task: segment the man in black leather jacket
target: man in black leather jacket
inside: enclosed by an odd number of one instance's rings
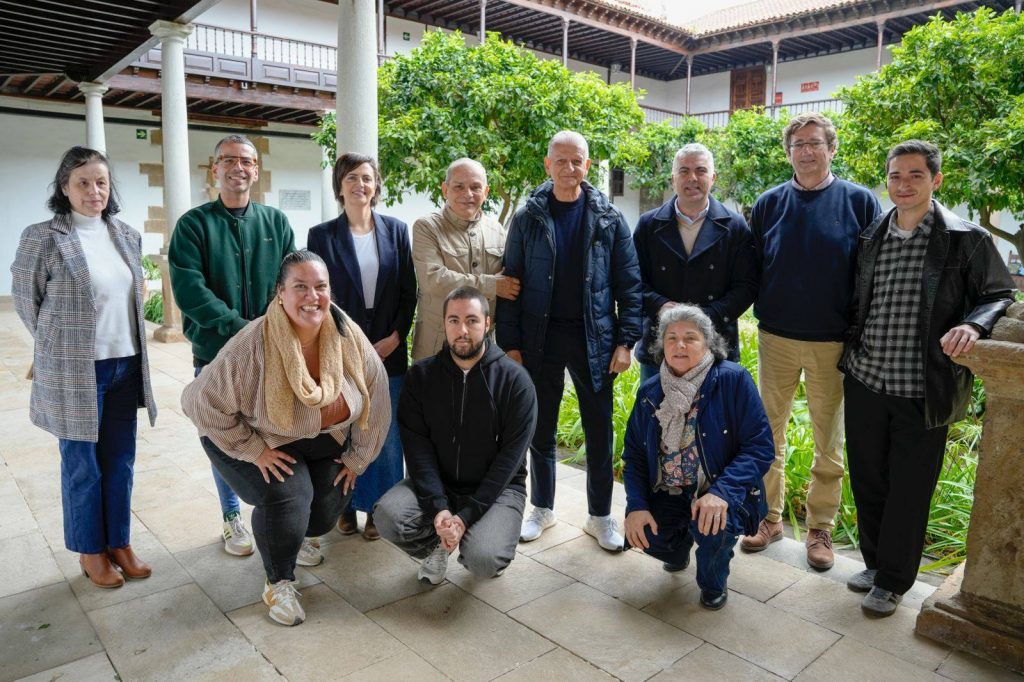
[[[844,373],[845,420],[849,469],[858,515],[861,549],[867,568],[849,579],[849,588],[867,593],[861,605],[867,615],[884,616],[894,613],[902,596],[914,583],[924,544],[930,501],[941,472],[949,424],[965,417],[974,379],[968,369],[951,360],[972,348],[977,339],[987,336],[1013,300],[1013,283],[987,231],[958,217],[931,197],[942,183],[940,151],[931,143],[913,140],[892,147],[886,161],[887,187],[895,208],[874,221],[861,235],[850,331],[840,368]]]

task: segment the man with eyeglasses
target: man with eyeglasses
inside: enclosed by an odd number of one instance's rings
[[[183,332],[191,342],[196,375],[213,360],[222,347],[251,320],[263,314],[273,297],[278,269],[284,256],[294,250],[294,236],[287,217],[280,210],[250,201],[251,190],[259,177],[258,155],[254,143],[243,135],[229,135],[218,142],[214,150],[214,174],[219,186],[219,198],[188,211],[178,220],[171,238],[168,253],[172,291],[183,316]],[[241,517],[238,496],[212,467],[223,516],[224,551],[237,556],[251,555],[254,551],[252,538]],[[207,452],[217,447],[204,436],[200,441]]]
[[[830,170],[837,147],[837,136],[832,120],[810,111],[793,118],[784,129],[783,144],[794,174],[792,179],[763,193],[752,207],[750,225],[753,234],[760,278],[754,313],[758,320],[758,385],[775,440],[776,459],[764,480],[769,510],[756,535],[743,538],[740,548],[756,553],[782,537],[782,514],[785,499],[786,429],[802,373],[813,431],[814,451],[806,509],[806,545],[808,565],[818,570],[828,570],[834,563],[831,534],[840,501],[843,472],[843,384],[837,365],[842,353],[854,283],[855,259],[858,237],[880,212],[879,202],[868,189],[837,177]]]

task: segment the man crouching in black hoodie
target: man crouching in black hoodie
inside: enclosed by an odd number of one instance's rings
[[[374,519],[381,536],[415,558],[423,560],[417,575],[420,581],[436,585],[445,579],[449,554],[459,547],[459,562],[475,575],[488,578],[500,575],[514,558],[525,505],[525,456],[536,426],[537,401],[534,387],[526,370],[506,356],[487,336],[492,324],[487,298],[474,287],[458,287],[447,296],[443,310],[446,343],[437,355],[417,362],[407,373],[398,408],[398,419],[408,476],[385,494],[374,507]]]

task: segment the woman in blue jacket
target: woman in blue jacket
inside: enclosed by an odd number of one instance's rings
[[[715,610],[725,606],[727,581],[734,546],[740,534],[753,534],[766,512],[762,479],[775,457],[770,427],[753,380],[742,366],[726,360],[726,344],[708,317],[699,307],[683,304],[662,311],[651,354],[661,362],[659,375],[646,381],[639,390],[627,428],[623,456],[627,503],[625,525],[626,548],[637,547],[664,562],[665,571],[679,571],[688,567],[690,548],[696,540],[697,579],[702,607]]]
[[[373,211],[383,187],[377,162],[372,157],[347,152],[338,158],[333,171],[333,190],[343,209],[338,218],[310,228],[306,246],[326,262],[335,301],[361,328],[382,360],[389,379],[392,409],[392,424],[379,456],[358,479],[350,508],[344,512],[338,524],[339,530],[345,535],[357,533],[355,510],[366,512],[367,518],[362,537],[370,541],[379,538],[372,516],[373,506],[383,494],[403,478],[403,454],[396,421],[398,399],[408,364],[407,337],[412,324],[416,302],[416,283],[408,227],[403,221]]]

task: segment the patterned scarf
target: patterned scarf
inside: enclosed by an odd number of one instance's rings
[[[344,336],[339,330],[332,315],[325,316],[319,331],[320,384],[313,379],[305,363],[300,342],[279,299],[268,307],[264,323],[265,365],[264,388],[268,418],[278,428],[285,432],[292,430],[294,419],[294,397],[309,407],[321,409],[332,405],[339,397],[346,376],[354,383],[363,399],[364,408],[358,422],[360,429],[368,429],[368,410],[369,400],[364,373],[364,359],[358,336],[348,316],[343,316],[345,331]]]
[[[673,452],[679,449],[687,418],[695,398],[715,358],[710,351],[706,351],[702,359],[682,376],[676,376],[669,367],[667,363],[663,361],[660,368],[660,376],[664,397],[655,414],[662,429],[662,439],[661,444],[665,452]]]

